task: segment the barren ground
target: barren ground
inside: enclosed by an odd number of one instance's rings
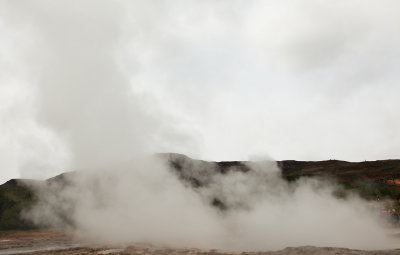
[[[288,255],[307,254],[321,255],[324,254],[366,254],[370,255],[377,254],[385,254],[389,255],[396,254],[400,254],[400,249],[380,251],[369,251],[355,250],[343,248],[303,246],[304,247],[291,247],[279,251],[251,252],[233,252],[217,250],[183,249],[176,249],[161,247],[157,247],[144,244],[137,244],[125,247],[106,247],[83,245],[76,242],[66,233],[54,231],[32,231],[28,232],[13,232],[0,234],[0,255],[9,254],[38,254],[42,255],[53,254],[63,255],[72,254],[124,254],[180,254],[178,255],[188,254],[195,255],[200,254],[204,255],[209,254],[241,254],[256,255],[260,254],[271,255],[290,254]]]

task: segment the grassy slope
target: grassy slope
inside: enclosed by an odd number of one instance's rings
[[[34,226],[20,217],[22,211],[28,208],[35,202],[35,198],[32,190],[27,187],[21,180],[13,179],[0,186],[0,230],[7,230],[30,229],[34,227]]]
[[[303,176],[327,176],[332,177],[345,186],[345,188],[353,190],[357,192],[363,197],[367,199],[384,198],[389,198],[398,201],[400,198],[400,185],[390,185],[386,181],[400,178],[400,160],[387,160],[356,162],[350,162],[334,160],[329,160],[327,161],[318,161],[314,162],[300,161],[284,161],[278,162],[278,164],[282,170],[283,177],[289,181],[295,180]]]

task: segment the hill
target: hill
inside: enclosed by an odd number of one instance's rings
[[[276,162],[280,170],[281,176],[289,183],[295,183],[300,177],[308,177],[327,178],[335,180],[342,185],[343,189],[338,191],[337,196],[345,196],[350,190],[358,193],[366,199],[388,199],[396,202],[395,206],[399,209],[400,189],[400,160],[385,160],[358,162],[349,162],[336,160],[318,161],[304,161],[286,160]],[[33,184],[37,186],[50,184],[56,182],[65,185],[69,185],[67,176],[78,173],[70,172],[49,179],[44,181],[28,180],[18,180],[14,179],[0,185],[0,230],[6,230],[29,229],[37,227],[20,217],[21,213],[37,202],[37,196],[30,187]],[[195,188],[207,185],[210,180],[210,176],[217,173],[224,175],[232,171],[239,171],[245,173],[252,171],[251,166],[258,163],[252,162],[233,161],[213,162],[192,159],[184,155],[167,153],[157,155],[166,161],[170,167],[170,170],[176,173],[177,177],[191,187]],[[229,209],[222,199],[216,197],[211,199],[210,204],[216,208],[222,210]],[[266,162],[270,164],[275,164],[275,162]]]

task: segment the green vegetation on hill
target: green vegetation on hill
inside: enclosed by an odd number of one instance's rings
[[[31,229],[35,227],[29,222],[20,217],[22,211],[27,209],[34,204],[35,200],[32,190],[25,185],[20,181],[13,179],[4,184],[0,186],[0,230],[8,230]]]
[[[280,161],[278,164],[282,171],[282,177],[289,181],[295,181],[301,177],[324,176],[335,179],[339,183],[343,185],[346,190],[354,191],[364,198],[369,200],[382,199],[390,199],[399,203],[400,195],[400,185],[390,184],[392,180],[400,179],[400,160],[385,160],[358,162],[350,162],[334,160],[322,161],[290,161]]]

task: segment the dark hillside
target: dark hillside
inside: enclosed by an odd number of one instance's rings
[[[286,160],[282,161],[278,161],[277,164],[281,171],[282,177],[290,182],[295,181],[301,177],[327,177],[335,180],[346,188],[357,192],[366,199],[378,199],[387,198],[398,201],[400,198],[400,160],[386,160],[355,162],[349,162],[336,160],[318,161],[305,161]],[[209,174],[221,173],[224,174],[230,171],[237,171],[246,172],[250,171],[249,162],[232,161],[218,162],[211,162],[192,159],[186,156],[178,154],[161,154],[161,156],[167,158],[172,169],[175,170],[180,178],[191,183],[194,187],[199,186],[206,185],[208,179],[205,177]],[[207,173],[206,176],[197,174],[196,172]]]
[[[296,161],[288,160],[286,161],[279,161],[278,164],[281,169],[284,176],[306,175],[306,174],[315,175],[319,175],[328,174],[336,176],[341,181],[346,182],[364,178],[366,178],[373,181],[384,182],[388,180],[400,179],[400,160],[383,160],[375,161],[353,162],[340,161],[336,160],[318,161]]]
[[[24,220],[19,217],[22,211],[30,207],[35,201],[35,197],[33,192],[25,183],[33,182],[30,180],[21,180],[13,179],[0,186],[0,230],[8,230],[27,229],[34,228],[34,226],[28,222]]]
[[[369,199],[374,199],[389,198],[393,200],[399,201],[400,197],[400,160],[386,160],[355,162],[350,162],[334,160],[322,161],[296,161],[289,160],[285,161],[279,161],[278,165],[281,169],[283,177],[289,181],[292,181],[304,176],[327,176],[332,177],[349,189],[356,190],[362,197]]]

